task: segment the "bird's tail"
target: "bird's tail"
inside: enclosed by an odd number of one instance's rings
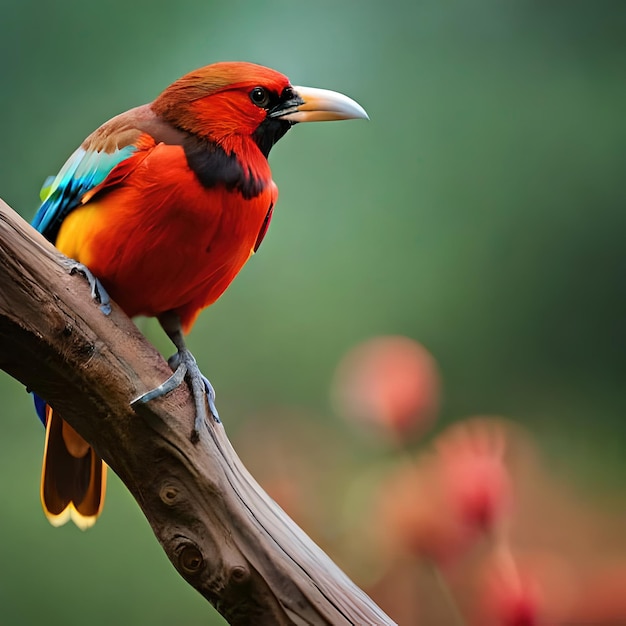
[[[106,464],[98,457],[93,449],[75,430],[48,406],[45,407],[46,434],[41,483],[41,499],[45,515],[53,526],[61,526],[71,519],[80,529],[85,530],[94,524],[102,509],[106,485]]]

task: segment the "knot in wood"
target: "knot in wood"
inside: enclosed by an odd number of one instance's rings
[[[162,501],[167,505],[171,506],[176,503],[179,497],[180,492],[176,485],[171,482],[165,482],[161,487],[159,491],[159,495]]]
[[[76,353],[82,357],[91,358],[96,352],[96,347],[94,343],[89,341],[84,341],[77,345],[76,349]]]
[[[231,582],[237,585],[241,585],[249,580],[250,574],[249,568],[245,567],[241,565],[231,567],[229,574],[229,578]]]
[[[204,565],[204,560],[200,551],[195,545],[187,543],[189,544],[184,545],[180,551],[178,559],[181,570],[188,575],[195,575],[201,570]]]

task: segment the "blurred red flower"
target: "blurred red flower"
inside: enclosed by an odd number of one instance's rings
[[[460,557],[483,535],[494,530],[509,510],[512,500],[509,474],[504,462],[506,435],[503,425],[495,420],[477,419],[450,428],[437,439],[432,452],[424,455],[414,464],[399,464],[393,473],[381,486],[377,507],[381,532],[392,548],[426,558],[443,567]]]
[[[530,572],[521,570],[506,545],[498,549],[493,560],[488,563],[488,568],[484,576],[482,594],[480,601],[479,618],[476,624],[482,626],[538,626],[546,621],[540,621],[542,609],[539,583]]]
[[[399,336],[376,337],[360,344],[347,353],[338,365],[333,382],[333,400],[337,412],[344,417],[366,427],[372,427],[402,441],[413,436],[423,434],[432,424],[439,408],[440,380],[435,360],[423,346],[410,338]]]
[[[448,429],[434,443],[438,459],[441,487],[446,494],[452,508],[466,526],[486,532],[491,531],[503,515],[508,512],[511,502],[511,481],[508,469],[505,466],[505,455],[507,448],[507,434],[502,422],[480,418],[465,421]]]

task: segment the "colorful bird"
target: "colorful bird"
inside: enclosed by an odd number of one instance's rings
[[[297,122],[367,118],[366,111],[350,98],[332,91],[292,86],[284,74],[250,63],[228,62],[212,64],[187,74],[165,89],[153,102],[115,116],[90,135],[42,190],[42,202],[32,224],[64,254],[77,262],[72,266],[86,275],[104,311],[108,306],[108,294],[130,316],[156,316],[178,351],[169,361],[174,373],[166,382],[133,401],[139,404],[168,393],[186,379],[190,385],[196,407],[195,438],[208,415],[206,403],[217,420],[213,390],[184,343],[183,334],[189,331],[201,310],[215,302],[260,245],[266,233],[278,195],[267,160],[271,147]],[[52,525],[61,525],[70,519],[82,529],[92,526],[102,509],[107,469],[87,442],[43,400],[35,398],[38,412],[47,427],[40,496],[45,513]]]

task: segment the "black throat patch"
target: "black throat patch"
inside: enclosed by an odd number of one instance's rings
[[[276,142],[286,134],[293,124],[291,122],[277,118],[275,119],[267,117],[258,127],[252,136],[253,139],[256,143],[263,154],[267,158],[271,149]]]
[[[189,134],[182,142],[188,165],[203,186],[209,188],[222,185],[229,191],[238,190],[245,199],[251,199],[259,195],[265,189],[265,182],[255,178],[250,171],[241,164],[234,153],[228,154],[218,145]]]

